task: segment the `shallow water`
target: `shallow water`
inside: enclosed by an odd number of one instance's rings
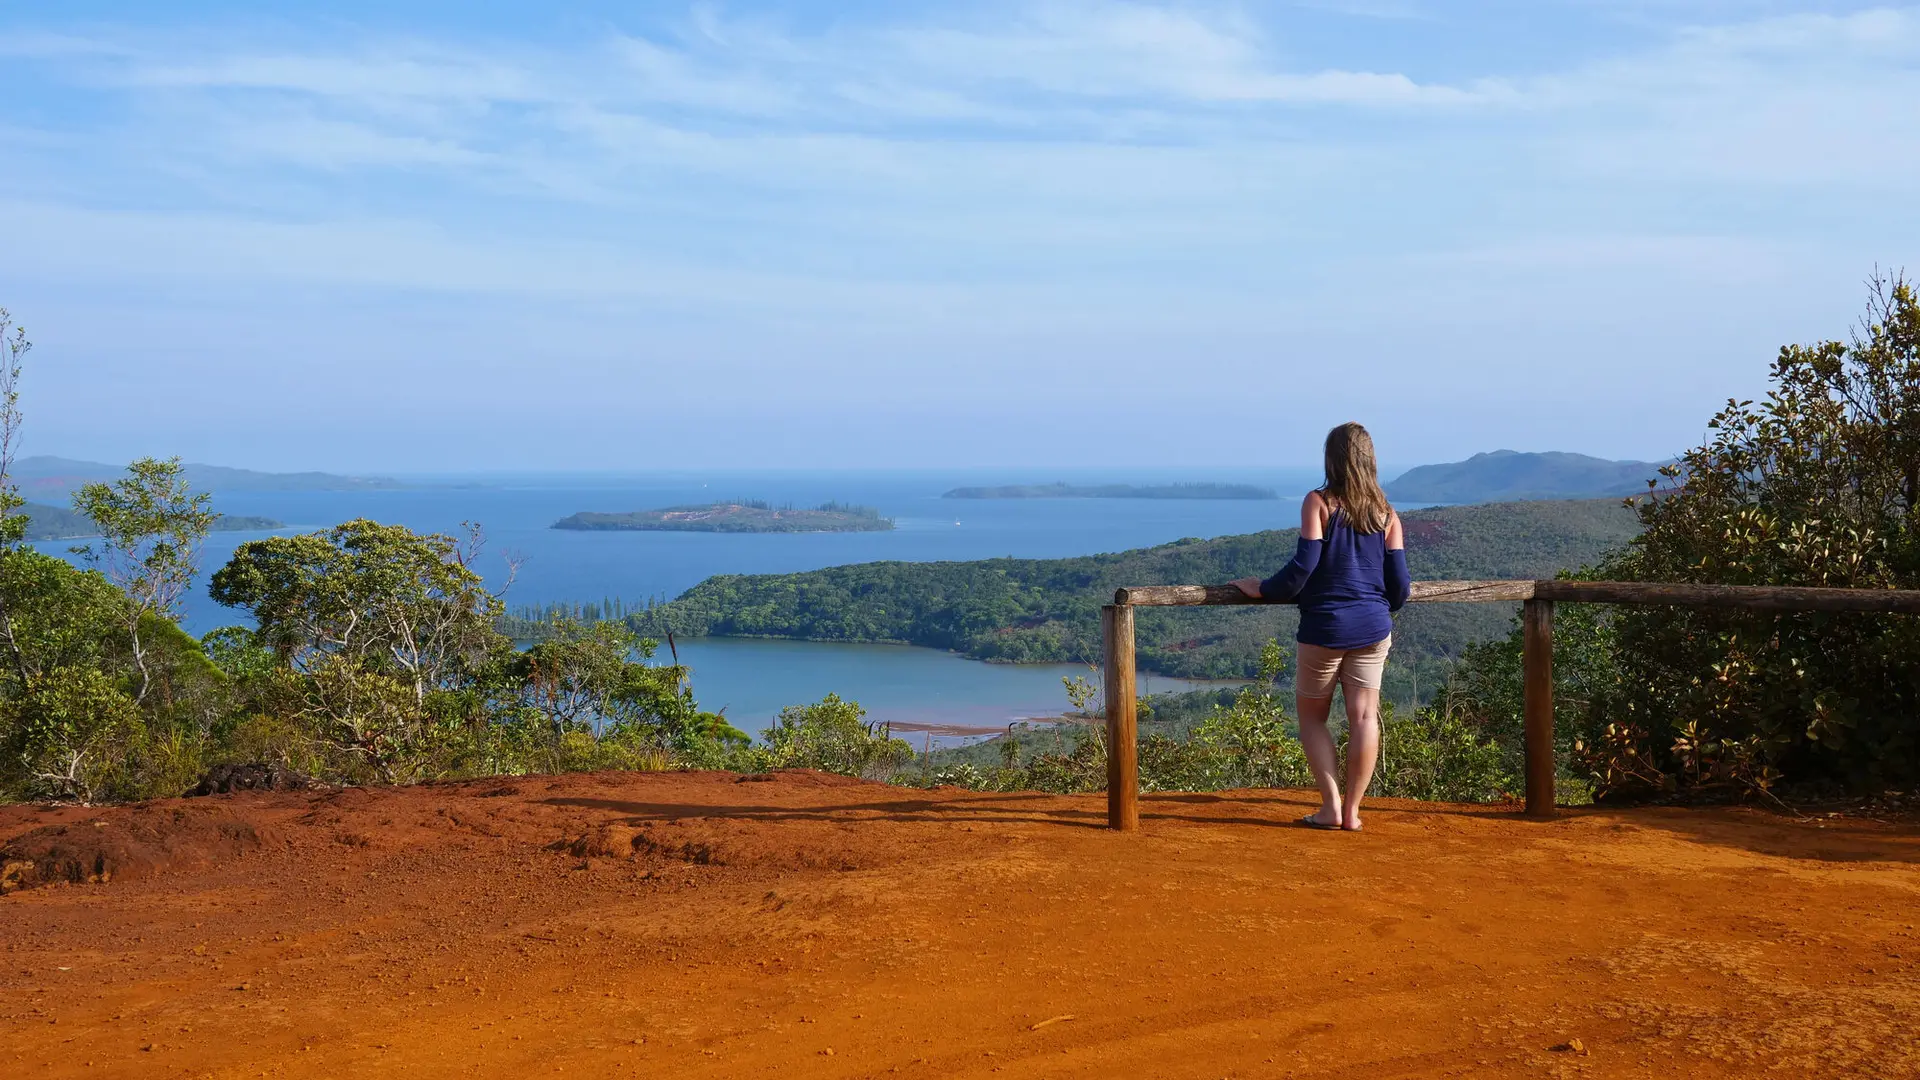
[[[704,709],[721,710],[742,730],[759,731],[786,705],[815,702],[830,692],[861,703],[873,721],[973,729],[998,728],[1020,720],[1055,717],[1069,709],[1062,678],[1081,675],[1098,685],[1099,673],[1079,665],[1013,665],[984,663],[937,650],[909,646],[735,639],[701,639],[676,643],[681,661],[689,667],[693,690]],[[1171,692],[1219,684],[1142,675],[1139,692]],[[919,746],[922,735],[902,735]]]

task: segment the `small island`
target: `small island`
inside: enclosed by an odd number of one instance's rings
[[[882,516],[875,508],[831,502],[813,508],[773,507],[761,499],[618,513],[579,512],[557,522],[551,528],[592,531],[619,530],[736,533],[801,533],[887,531],[894,529],[894,520]]]
[[[1247,484],[1198,483],[1179,483],[1160,485],[1071,485],[1062,482],[1049,484],[1015,485],[991,487],[959,487],[946,492],[942,498],[957,499],[1012,499],[1079,498],[1205,500],[1270,500],[1279,498],[1275,490]]]

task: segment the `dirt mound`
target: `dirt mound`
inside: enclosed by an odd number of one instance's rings
[[[781,769],[766,773],[742,774],[735,777],[734,783],[774,782],[789,787],[822,788],[872,788],[875,782],[813,769]]]
[[[803,826],[775,831],[772,836],[761,822],[720,817],[641,822],[637,825],[609,824],[596,826],[572,840],[554,844],[579,857],[668,861],[692,864],[780,870],[832,869],[855,870],[895,861],[839,830],[825,830]]]
[[[15,837],[0,846],[0,894],[58,882],[89,883],[139,879],[164,870],[209,866],[261,848],[268,840],[259,826],[225,806],[185,805],[171,802],[115,808],[89,820],[46,825]]]
[[[242,791],[286,791],[314,789],[319,786],[311,777],[278,765],[263,763],[221,764],[209,770],[194,788],[184,793],[184,797],[198,797]]]

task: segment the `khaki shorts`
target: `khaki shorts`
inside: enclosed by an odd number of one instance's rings
[[[1381,687],[1384,667],[1391,645],[1391,636],[1363,648],[1344,650],[1330,649],[1302,642],[1298,643],[1297,669],[1294,682],[1297,696],[1315,699],[1331,698],[1336,683],[1344,686],[1349,694],[1358,689],[1377,690]]]

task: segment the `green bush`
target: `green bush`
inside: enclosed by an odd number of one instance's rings
[[[865,710],[856,702],[842,700],[831,693],[818,703],[784,708],[764,735],[767,764],[774,768],[809,768],[872,779],[888,779],[913,757],[911,748],[905,741],[889,737],[879,726],[865,721]]]
[[[1179,736],[1150,732],[1138,744],[1139,781],[1143,791],[1211,791],[1246,788],[1300,788],[1313,786],[1295,721],[1286,710],[1287,695],[1271,679],[1286,668],[1287,654],[1277,642],[1269,642],[1262,652],[1262,679],[1235,692],[1230,702],[1218,703],[1216,691],[1203,691],[1196,697],[1217,699],[1205,716]],[[1519,755],[1468,719],[1435,706],[1401,717],[1389,703],[1383,703],[1383,747],[1370,794],[1393,797],[1470,802],[1501,801],[1510,797]],[[926,785],[950,784],[982,790],[1033,790],[1067,794],[1105,790],[1107,751],[1104,726],[1056,726],[1051,744],[1038,732],[1016,732],[996,739],[1003,764],[994,769],[948,752],[930,757],[905,782]],[[1079,680],[1068,680],[1069,696],[1076,708],[1086,705],[1092,690]],[[1174,702],[1166,711],[1184,717],[1186,703]]]
[[[1507,749],[1458,716],[1441,707],[1428,707],[1402,716],[1388,703],[1383,701],[1381,751],[1370,793],[1379,796],[1450,802],[1497,802],[1511,799],[1516,783]]]

